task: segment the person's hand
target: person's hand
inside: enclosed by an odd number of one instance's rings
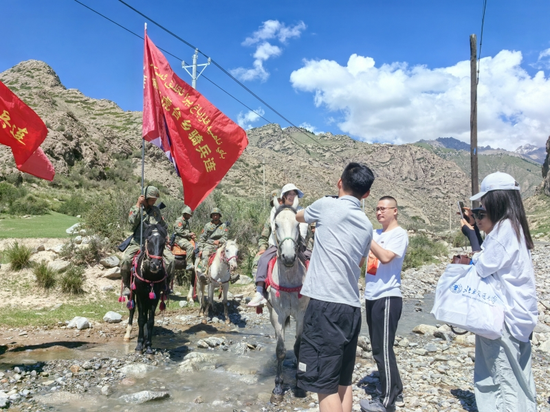
[[[259,256],[263,254],[264,254],[265,250],[263,249],[262,249],[258,251],[257,256]]]
[[[465,227],[469,228],[467,229],[474,230],[474,227],[465,219],[461,219],[461,227],[467,226]]]
[[[371,249],[369,252],[369,258],[373,259],[377,258],[376,257],[372,251]]]
[[[464,211],[463,212],[465,219],[470,226],[472,226],[472,230],[475,224],[475,220],[472,213],[471,208],[467,207],[464,207]]]
[[[219,240],[215,240],[213,241],[214,245],[218,246],[220,243],[220,241]]]
[[[143,205],[145,205],[145,197],[146,196],[143,195],[139,196],[136,206],[139,208]]]
[[[190,233],[191,239],[195,240],[196,238],[196,237],[195,233],[192,232]]]

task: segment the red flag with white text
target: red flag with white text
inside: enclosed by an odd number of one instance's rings
[[[9,146],[12,151],[16,165],[19,170],[47,180],[53,180],[55,173],[54,169],[51,163],[45,155],[40,146],[46,137],[48,132],[47,128],[39,116],[6,86],[0,81],[0,143]]]
[[[193,210],[207,197],[222,179],[242,153],[248,144],[248,139],[245,131],[215,107],[204,97],[174,73],[163,55],[150,40],[145,31],[144,64],[144,98],[143,121],[143,138],[161,148],[174,165],[183,183],[185,203]]]

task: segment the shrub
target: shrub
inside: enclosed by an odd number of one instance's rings
[[[55,286],[56,280],[56,272],[48,267],[47,262],[43,261],[34,267],[33,273],[36,276],[37,284],[45,289],[49,289]]]
[[[435,262],[434,256],[440,256],[448,254],[448,250],[447,247],[440,243],[430,240],[425,234],[420,234],[415,236],[411,237],[404,261],[403,265],[403,269],[416,268],[428,263],[432,263]]]
[[[90,201],[90,208],[83,216],[83,223],[85,228],[95,234],[115,240],[119,240],[124,238],[124,231],[127,226],[128,213],[131,207],[135,202],[137,197],[128,196],[120,193],[116,195],[111,194],[98,196]]]
[[[66,293],[75,294],[81,294],[85,291],[83,291],[84,276],[83,278],[84,270],[82,267],[74,265],[70,267],[63,275],[60,281],[61,287],[62,292]]]
[[[9,209],[10,206],[18,199],[23,197],[27,194],[27,190],[22,187],[17,187],[12,184],[5,182],[0,182],[0,211]]]
[[[74,216],[81,215],[88,211],[90,207],[89,203],[80,195],[73,194],[69,199],[62,203],[60,207],[58,208],[58,212],[68,215]]]
[[[47,201],[43,199],[39,198],[32,194],[27,194],[25,197],[17,199],[10,205],[9,210],[10,213],[16,215],[43,215],[49,213],[49,205]]]
[[[92,237],[89,243],[78,248],[75,248],[73,256],[72,261],[77,265],[98,264],[103,254],[100,241],[96,237]]]
[[[16,242],[12,245],[11,245],[6,249],[5,254],[8,260],[11,264],[11,270],[17,271],[30,266],[31,249],[25,246],[21,246]]]

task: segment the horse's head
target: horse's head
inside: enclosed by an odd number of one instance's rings
[[[163,254],[165,247],[167,232],[161,225],[157,224],[145,225],[144,231],[145,245],[144,244],[145,252],[145,263],[151,273],[157,273],[164,269],[163,264]]]
[[[277,244],[277,252],[278,256],[282,261],[284,265],[289,267],[294,265],[299,245],[300,232],[298,226],[299,224],[296,220],[296,211],[293,207],[285,206],[280,206],[275,213],[274,227]]]
[[[237,257],[239,249],[236,240],[229,240],[225,243],[224,250],[224,260],[228,263],[230,271],[236,270],[237,266]]]

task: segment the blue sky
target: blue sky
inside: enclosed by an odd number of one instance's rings
[[[348,134],[357,140],[398,143],[452,136],[469,142],[469,76],[469,34],[477,34],[479,46],[483,1],[420,0],[330,1],[256,1],[243,0],[199,2],[168,0],[127,0],[128,3],[200,49],[293,123],[319,133]],[[28,59],[42,60],[54,68],[66,88],[76,88],[91,97],[112,100],[125,110],[141,110],[143,45],[141,40],[71,0],[0,0],[2,8],[0,72]],[[478,130],[479,145],[513,149],[527,143],[543,146],[550,133],[550,2],[541,0],[488,0],[481,53]],[[197,89],[227,115],[247,128],[260,126],[267,123],[204,79],[199,79]],[[274,123],[287,127],[288,123],[240,87],[212,64],[204,72],[205,76]],[[80,0],[132,31],[142,35],[145,19],[116,0]],[[189,62],[194,50],[148,21],[148,34],[156,45]],[[181,61],[167,54],[169,62],[180,77],[189,82],[190,78],[181,67]]]

